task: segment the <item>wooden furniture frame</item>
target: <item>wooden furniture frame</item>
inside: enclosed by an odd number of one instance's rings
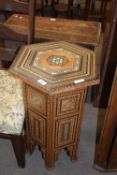
[[[84,12],[84,17],[87,21],[90,17],[93,18],[95,19],[93,20],[97,19],[102,22],[102,27],[104,28],[105,17],[106,9],[108,1],[109,0],[92,0],[94,1],[90,0],[86,0]],[[96,1],[100,1],[100,9],[97,11],[95,8]]]
[[[106,112],[104,124],[102,129],[100,139],[98,144],[97,144],[95,160],[95,167],[100,170],[107,171],[117,171],[117,109],[116,105],[117,93],[117,68],[114,76],[113,85],[111,91],[109,100]]]
[[[34,34],[34,14],[35,0],[31,0],[28,5],[24,4],[26,5],[23,4],[23,8],[29,11],[29,16],[28,33],[27,38],[26,40],[26,36],[21,35],[16,32],[13,31],[5,26],[3,25],[5,24],[0,24],[0,39],[2,39],[2,41],[9,39],[9,40],[22,41],[27,41],[27,45],[28,44],[32,43]],[[21,135],[16,135],[6,134],[0,133],[0,138],[10,139],[12,142],[12,143],[14,150],[18,165],[21,167],[25,167],[25,160],[26,144],[26,140],[24,133],[21,133]],[[9,49],[5,47],[1,47],[0,50],[0,60],[8,61],[12,61],[15,57],[16,55],[16,51],[12,50],[14,49]],[[0,2],[0,7],[1,9],[4,8],[5,11],[5,1],[7,4],[7,5],[9,4],[7,0],[1,1]],[[16,1],[14,7],[13,5],[14,9],[16,4],[18,9],[18,1]],[[3,2],[4,2],[4,6],[3,7]],[[21,6],[20,7],[21,9]]]
[[[79,141],[81,123],[82,121],[83,109],[85,102],[86,93],[88,87],[99,83],[99,73],[97,67],[97,61],[94,52],[85,48],[72,44],[64,42],[48,42],[43,44],[36,44],[24,47],[20,52],[12,65],[10,71],[15,75],[22,79],[25,83],[26,87],[27,114],[28,112],[27,123],[27,132],[28,136],[27,139],[30,150],[32,151],[36,144],[38,145],[42,153],[45,160],[45,164],[47,168],[52,168],[59,154],[62,149],[66,149],[72,161],[77,159],[77,148]]]
[[[100,40],[101,24],[97,22],[85,21],[80,20],[76,20],[53,18],[36,16],[35,27],[35,39],[40,40],[46,40],[55,41],[62,40],[70,42],[93,47],[93,48],[98,47]],[[27,32],[27,25],[28,19],[27,15],[19,15],[19,18],[21,18],[21,20],[18,19],[14,13],[4,24],[4,25],[8,27],[14,31],[16,31],[20,34],[26,34]]]
[[[29,10],[28,9],[28,4],[24,2],[19,1],[18,3],[17,0],[4,0],[6,1],[1,1],[0,4],[0,12],[2,12],[5,16],[6,18],[8,14],[11,13],[15,13],[20,12],[18,13],[28,14]]]
[[[29,7],[28,9],[29,4],[29,0],[25,1],[21,0],[23,1],[19,0],[4,0],[6,1],[2,1],[0,4],[0,10],[5,16],[6,17],[8,18],[9,16],[10,15],[14,13],[27,14],[29,14]],[[39,1],[42,3],[36,3],[35,6],[35,11],[39,11],[39,9],[43,17],[44,13],[44,7],[43,0]]]
[[[97,97],[97,102],[98,106],[102,108],[106,108],[108,103],[109,96],[112,84],[115,71],[117,63],[117,59],[115,59],[117,56],[117,51],[116,47],[117,43],[117,33],[116,35],[117,27],[117,1],[115,0],[110,1],[110,4],[107,5],[109,5],[108,10],[106,13],[105,29],[104,32],[103,46],[101,56],[101,81],[98,92]]]
[[[72,18],[73,18],[73,0],[68,0],[68,2],[64,3],[66,2],[59,2],[59,0],[52,0],[52,4],[53,16],[56,17],[57,17],[59,13],[65,13],[68,19],[69,17]]]
[[[24,3],[17,1],[15,1],[13,0],[11,4],[11,1],[5,0],[0,2],[0,9],[5,12],[5,9],[7,12],[9,2],[12,10],[14,9],[18,11],[25,12],[29,13],[29,16],[27,16],[27,33],[25,35],[17,32],[18,31],[13,31],[13,30],[6,26],[2,23],[0,25],[0,56],[0,60],[3,59],[1,60],[5,62],[9,62],[11,63],[15,57],[16,54],[19,48],[14,49],[10,48],[6,48],[5,43],[6,40],[15,41],[17,42],[32,43],[34,38],[34,31],[33,27],[35,22],[34,19],[34,6],[32,9],[33,3],[33,1],[30,1],[30,3]],[[18,19],[19,21],[18,15],[16,15]],[[19,10],[19,8],[21,9],[23,10]]]
[[[117,90],[116,76],[117,74],[115,75],[115,79],[114,81],[114,76],[117,64],[117,59],[115,59],[117,56],[117,51],[116,47],[117,43],[117,32],[116,34],[117,28],[117,1],[115,0],[111,0],[106,15],[105,29],[103,46],[101,74],[101,81],[97,97],[97,102],[99,107],[102,108],[106,109],[107,107],[106,119],[105,119],[105,115],[101,116],[101,120],[105,120],[104,127],[99,128],[99,130],[97,127],[97,133],[100,133],[100,129],[101,131],[103,130],[102,134],[97,134],[97,143],[95,159],[95,167],[101,170],[106,171],[116,171],[117,169],[117,156],[116,151],[117,145],[116,130],[117,122],[116,118],[117,114],[116,106]],[[100,117],[98,120],[98,127],[100,122],[100,121]],[[113,89],[112,87],[112,83],[114,82]],[[109,101],[109,97],[110,95],[110,99]],[[112,88],[112,93],[111,91]]]
[[[36,0],[35,5],[35,11],[37,12],[41,12],[41,15],[44,16],[44,0]],[[21,2],[25,2],[29,3],[30,0],[20,0]],[[14,12],[15,14],[15,11]],[[17,11],[16,10],[16,12],[17,12]]]

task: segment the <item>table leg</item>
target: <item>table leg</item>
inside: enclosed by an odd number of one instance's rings
[[[45,165],[47,169],[50,169],[54,167],[54,160],[55,162],[54,157],[54,151],[51,152],[51,150],[47,150],[45,157]]]

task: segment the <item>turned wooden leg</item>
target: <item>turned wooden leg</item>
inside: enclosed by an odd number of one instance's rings
[[[87,21],[88,19],[88,17],[90,9],[91,0],[86,0],[85,5],[84,13],[84,17]]]
[[[16,158],[19,168],[20,167],[24,168],[25,166],[25,153],[26,151],[25,146],[26,148],[25,143],[24,136],[14,136],[12,139],[12,143]]]

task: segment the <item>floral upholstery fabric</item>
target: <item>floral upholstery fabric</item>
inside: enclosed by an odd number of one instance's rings
[[[24,107],[23,90],[23,86],[22,81],[14,77],[6,70],[0,70],[0,133],[12,134],[19,135],[21,134],[23,126],[24,120],[24,115],[25,117],[24,111]]]

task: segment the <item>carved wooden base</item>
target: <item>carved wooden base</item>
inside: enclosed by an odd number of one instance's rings
[[[82,113],[86,94],[86,88],[84,89],[76,90],[53,95],[52,96],[35,89],[27,85],[26,87],[28,108],[28,126],[27,124],[28,142],[30,151],[32,152],[35,145],[39,145],[39,147],[45,160],[45,164],[47,168],[49,168],[53,167],[54,163],[54,161],[58,159],[59,152],[63,149],[66,149],[72,161],[77,159],[77,148],[79,140],[79,135],[82,117]]]

